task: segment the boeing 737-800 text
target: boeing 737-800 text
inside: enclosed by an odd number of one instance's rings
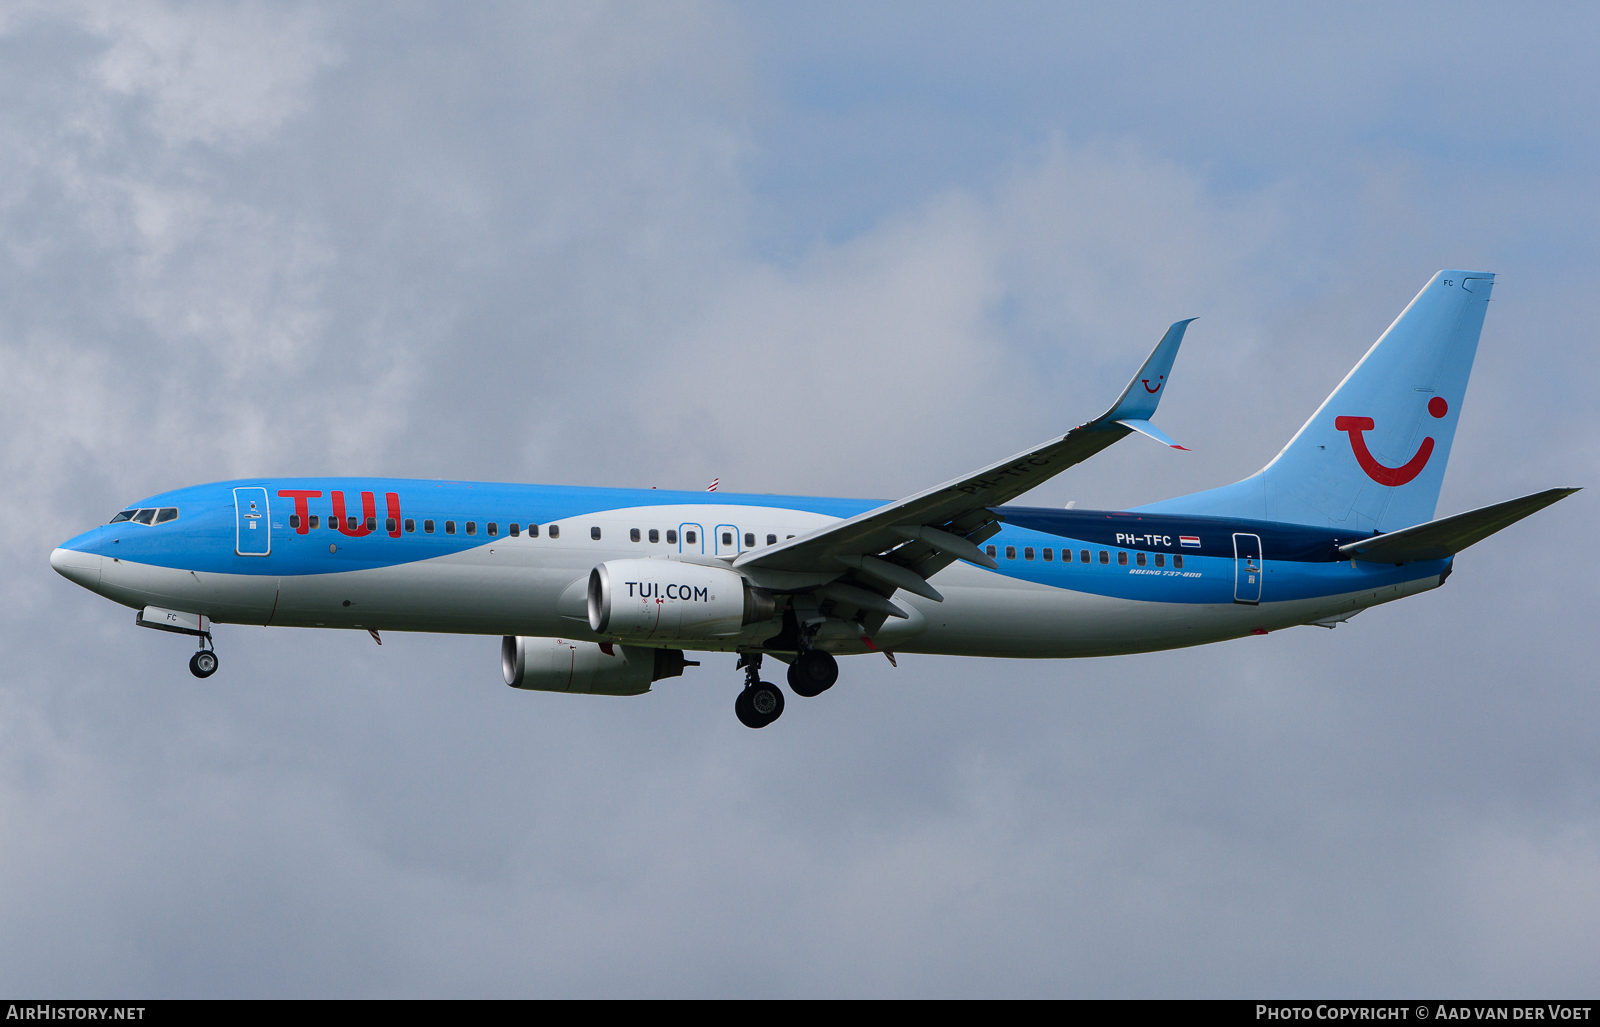
[[[839,655],[879,652],[1042,658],[1102,656],[1183,647],[1306,624],[1332,627],[1367,608],[1441,586],[1459,551],[1576,490],[1555,489],[1444,519],[1432,520],[1493,282],[1488,273],[1442,270],[1430,281],[1270,464],[1236,484],[1121,512],[1013,506],[1023,493],[1134,432],[1176,447],[1152,422],[1189,321],[1174,323],[1109,411],[1037,447],[894,503],[848,499],[365,478],[241,480],[198,486],[149,497],[56,549],[50,561],[62,576],[137,611],[136,623],[198,638],[190,670],[204,678],[218,668],[211,627],[221,623],[500,635],[504,678],[512,687],[631,696],[683,671],[686,651],[738,652],[745,682],[734,707],[743,724],[762,728],[783,713],[784,692],[760,678],[764,656],[787,662],[790,690],[813,697],[835,684]]]

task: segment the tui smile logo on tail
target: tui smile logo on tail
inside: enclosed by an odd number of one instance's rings
[[[1152,387],[1149,379],[1141,379],[1141,382],[1146,389],[1147,393],[1154,394],[1160,390],[1164,384],[1164,374],[1158,377],[1156,386]]]
[[[1388,487],[1403,486],[1416,478],[1428,463],[1435,445],[1433,437],[1425,437],[1414,456],[1400,467],[1389,467],[1379,462],[1369,451],[1363,433],[1376,427],[1374,420],[1368,417],[1340,416],[1335,419],[1335,430],[1348,433],[1353,453],[1362,469],[1373,481]],[[1448,411],[1448,402],[1441,397],[1435,396],[1428,402],[1428,413],[1435,418],[1443,418]]]

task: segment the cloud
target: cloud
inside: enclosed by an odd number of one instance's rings
[[[262,141],[307,107],[313,82],[324,69],[339,62],[340,52],[328,37],[326,19],[317,8],[307,5],[282,6],[250,3],[182,8],[159,2],[82,5],[78,24],[108,44],[91,71],[108,95],[127,97],[143,108],[144,120],[167,147],[195,143],[234,148]]]

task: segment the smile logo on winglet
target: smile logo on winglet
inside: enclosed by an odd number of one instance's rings
[[[1375,427],[1374,419],[1366,417],[1338,416],[1335,420],[1335,430],[1349,434],[1353,453],[1364,472],[1374,481],[1387,487],[1397,487],[1409,483],[1419,475],[1429,461],[1435,445],[1433,437],[1425,437],[1414,456],[1402,466],[1390,467],[1379,462],[1369,451],[1363,433]],[[1443,418],[1448,412],[1448,402],[1441,397],[1435,396],[1428,402],[1428,413],[1435,418]]]
[[[1140,379],[1148,394],[1153,394],[1159,391],[1162,387],[1164,383],[1164,375],[1158,377],[1157,383],[1153,388],[1148,379]]]

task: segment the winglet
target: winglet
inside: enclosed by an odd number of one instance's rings
[[[1114,422],[1126,420],[1146,421],[1155,413],[1188,325],[1195,319],[1191,318],[1172,324],[1112,408],[1096,421],[1103,422]]]

